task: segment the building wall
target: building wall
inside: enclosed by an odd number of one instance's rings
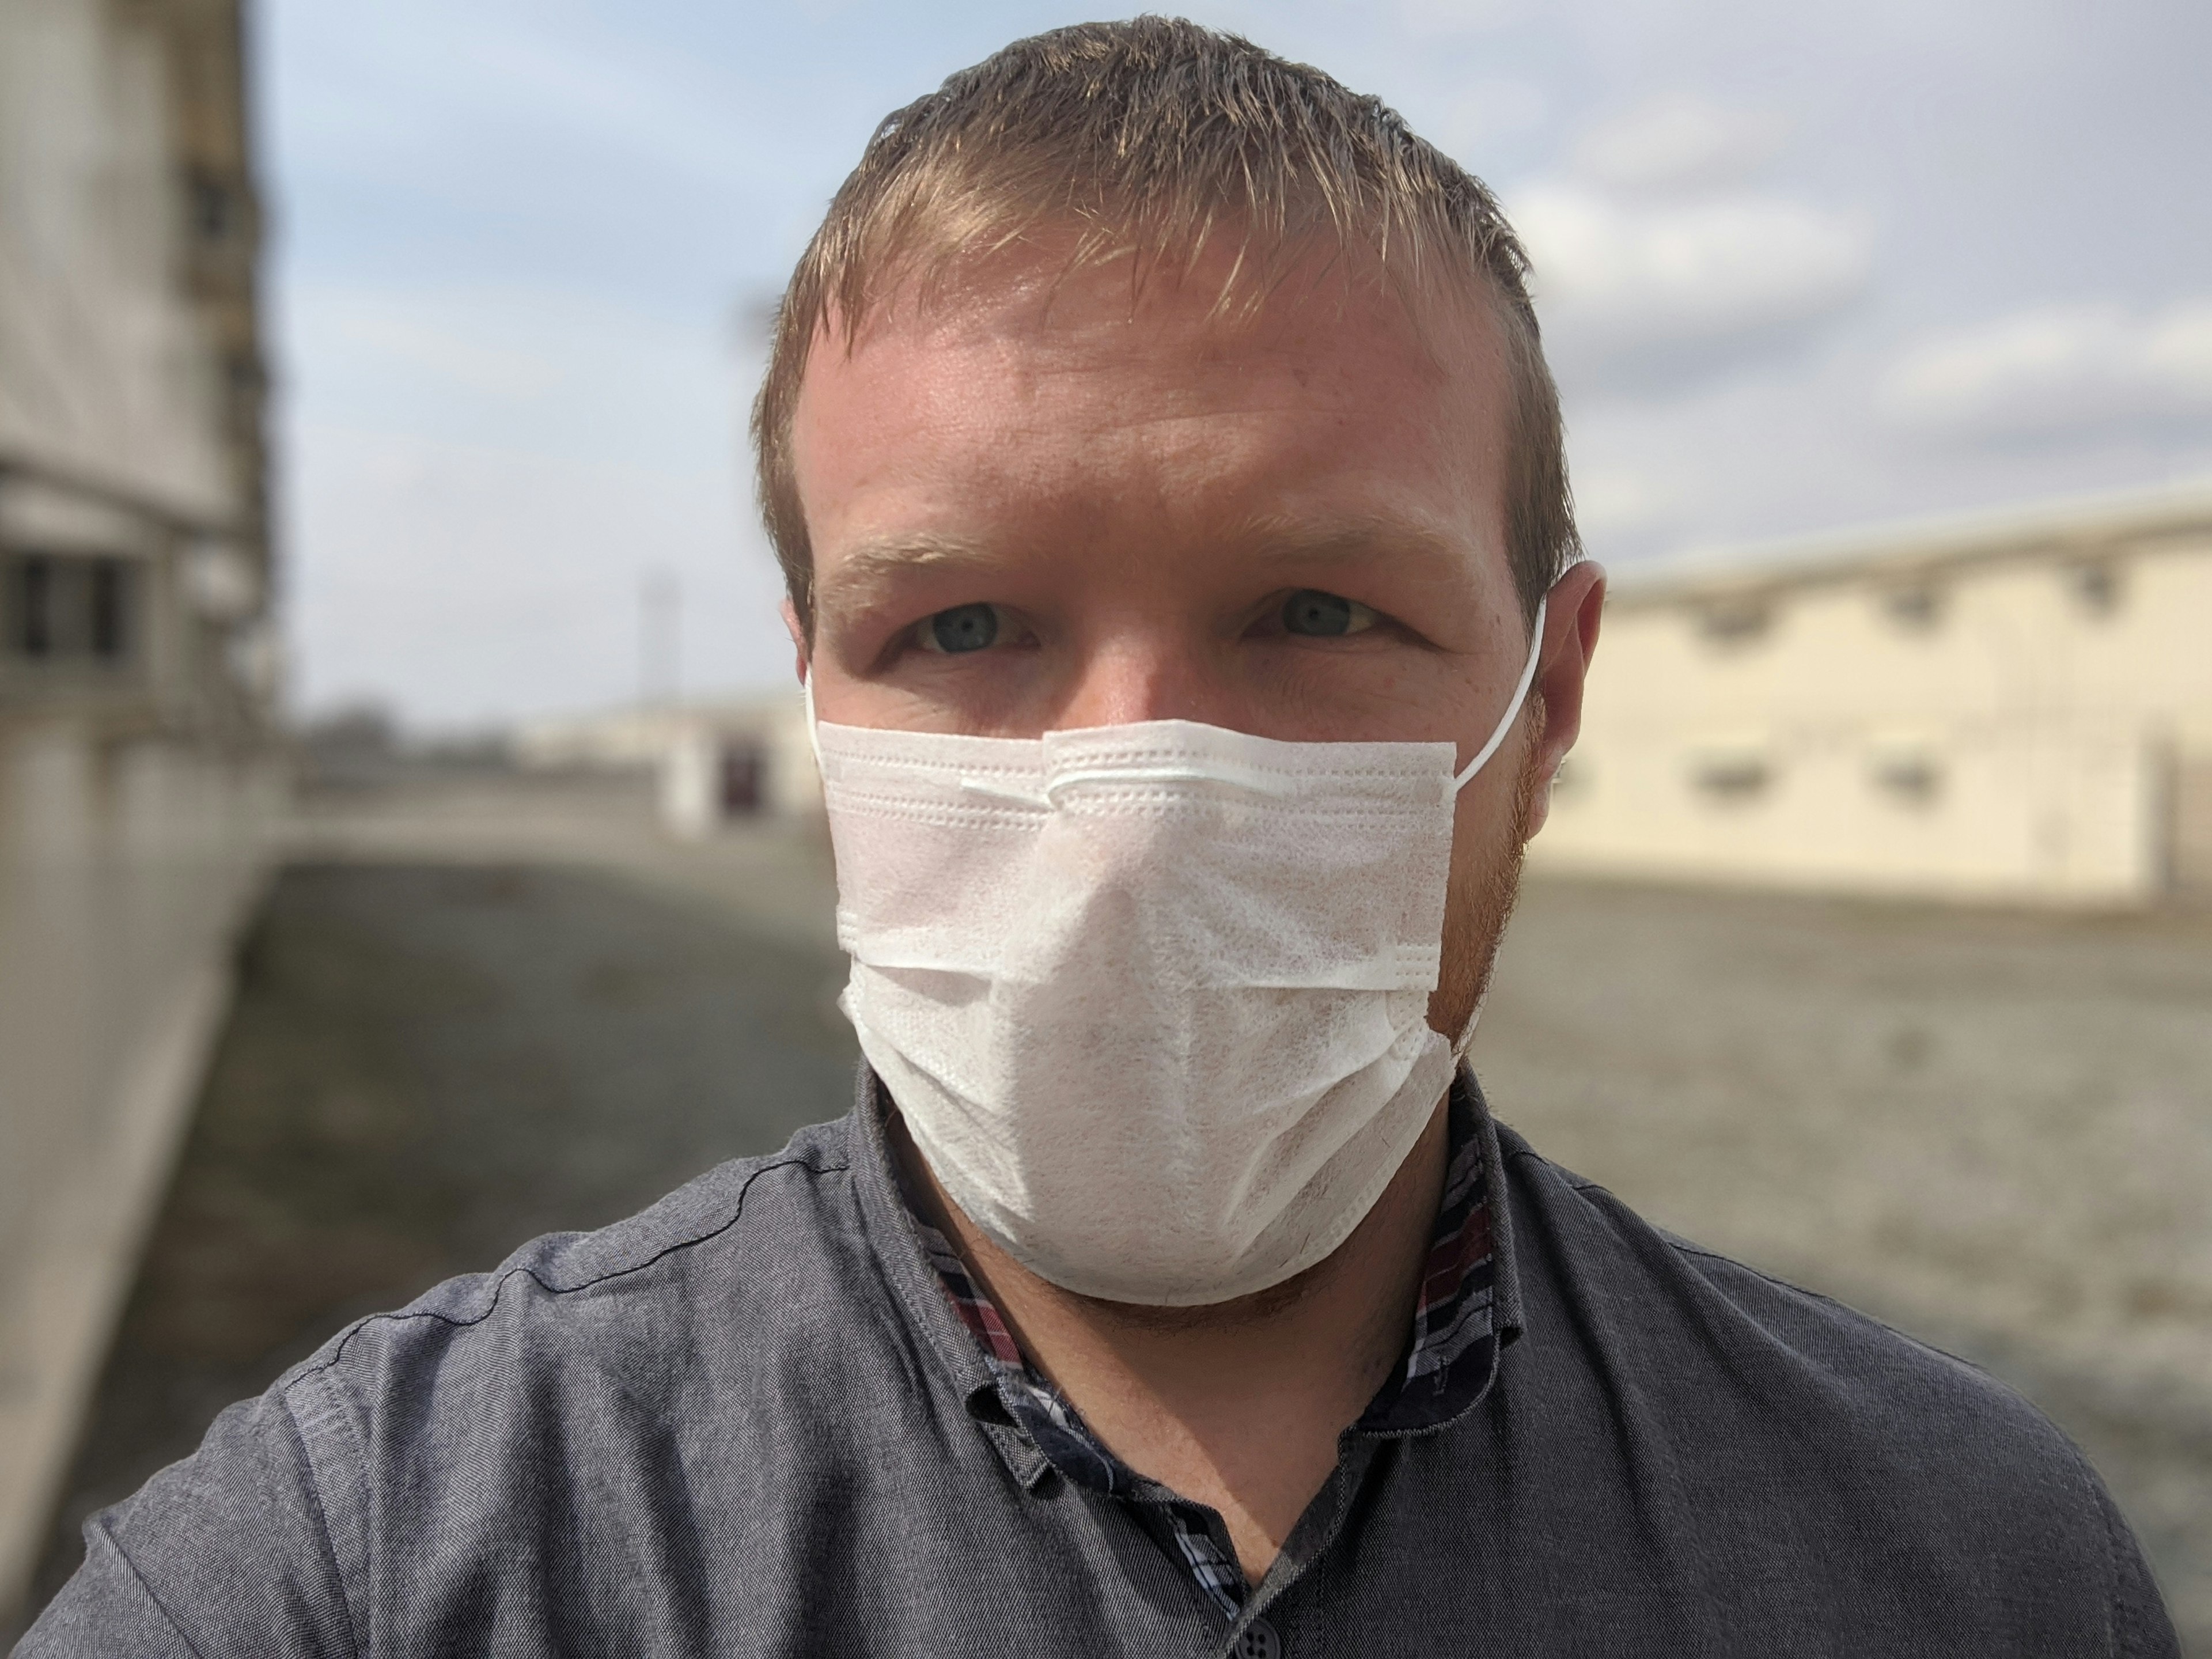
[[[241,21],[236,0],[0,0],[0,1628],[27,1571],[106,1342],[222,1009],[232,939],[257,890],[283,771],[271,738],[274,681],[257,296],[258,218],[249,164]]]
[[[1806,570],[1778,566],[1672,576],[1628,587],[1607,607],[1581,738],[1555,793],[1553,820],[1531,851],[1540,867],[1944,896],[2137,903],[2195,871],[2203,769],[2212,762],[2212,654],[2202,643],[2212,617],[2212,503],[2195,524],[2165,505],[2053,528],[2028,522],[1928,548],[1880,539]]]
[[[724,770],[733,757],[744,757],[757,788],[753,812],[782,821],[811,821],[821,812],[820,788],[802,696],[793,688],[721,701],[630,708],[581,715],[544,719],[523,726],[514,737],[513,751],[521,765],[538,769],[578,768],[652,770],[658,774],[664,825],[684,839],[713,834],[733,821],[722,798]]]

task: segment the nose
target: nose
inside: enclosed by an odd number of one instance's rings
[[[1175,637],[1164,628],[1149,627],[1120,630],[1083,652],[1073,663],[1053,725],[1065,729],[1104,726],[1175,719],[1227,725],[1226,696],[1206,667],[1206,655],[1194,642]]]

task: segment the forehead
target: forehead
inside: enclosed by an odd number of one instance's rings
[[[848,335],[834,321],[817,335],[806,363],[791,432],[794,473],[817,557],[830,554],[852,516],[975,510],[984,501],[1083,515],[1127,508],[1135,496],[1167,491],[1186,507],[1296,515],[1300,495],[1332,492],[1352,511],[1364,493],[1383,506],[1416,489],[1437,509],[1492,518],[1498,503],[1512,388],[1495,312],[1486,295],[1410,289],[1337,253],[1322,251],[1261,275],[1227,246],[1187,264],[1113,260],[1074,267],[1050,249],[1018,249],[973,264],[927,292],[914,285],[890,296]]]

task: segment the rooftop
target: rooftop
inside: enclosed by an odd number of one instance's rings
[[[2197,480],[2160,489],[2069,497],[2000,509],[1892,522],[1769,542],[1709,548],[1625,567],[1613,573],[1611,599],[1614,605],[1639,608],[1878,578],[1910,579],[1973,564],[2021,558],[2067,558],[2107,552],[2118,546],[2212,533],[2212,480]]]

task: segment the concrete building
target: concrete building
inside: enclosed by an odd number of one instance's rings
[[[1954,899],[2137,906],[2172,890],[2212,884],[2212,488],[2065,504],[2000,515],[1846,535],[1620,574],[1608,604],[1581,740],[1561,775],[1550,825],[1531,848],[1532,867]]]
[[[662,825],[681,839],[699,839],[738,823],[763,817],[802,821],[819,815],[822,799],[801,697],[796,689],[714,702],[651,705],[586,715],[550,718],[526,723],[517,731],[511,747],[519,763],[530,768],[649,771],[656,775]]]
[[[21,1587],[189,1107],[226,999],[229,940],[257,887],[265,823],[281,783],[269,732],[275,680],[256,283],[260,221],[252,178],[238,0],[0,0],[0,1627]]]

